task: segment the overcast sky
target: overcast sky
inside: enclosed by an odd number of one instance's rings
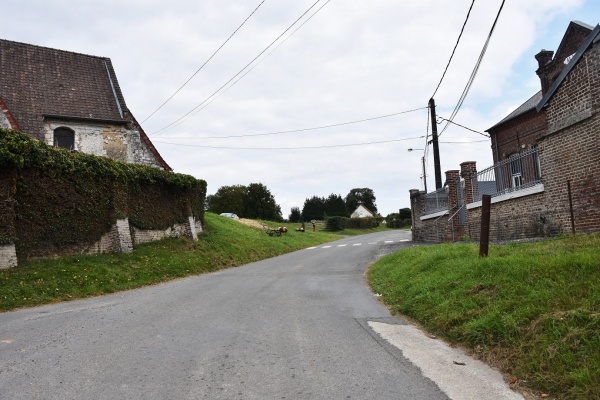
[[[421,157],[425,154],[428,112],[425,108],[439,83],[470,6],[472,0],[368,0],[294,0],[133,0],[2,0],[1,38],[10,40],[111,58],[128,107],[173,170],[207,180],[209,195],[226,185],[262,183],[272,192],[286,219],[292,206],[302,207],[305,199],[312,196],[345,195],[353,188],[373,188],[379,212],[384,216],[409,205],[409,188],[422,189]],[[595,26],[600,20],[600,3],[596,0],[507,0],[475,80],[454,122],[483,133],[540,89],[534,56],[542,49],[556,50],[571,19]],[[476,63],[503,0],[477,0],[449,68],[435,96],[438,116],[450,118]],[[459,169],[462,161],[476,161],[480,170],[493,164],[489,138],[452,124],[440,136],[441,171]],[[432,149],[427,154],[427,189],[435,187]],[[256,11],[206,65],[202,66],[256,9]],[[155,111],[187,81],[184,87],[160,109]]]

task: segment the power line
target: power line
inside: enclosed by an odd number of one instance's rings
[[[235,138],[252,137],[274,135],[303,132],[307,131],[324,129],[360,123],[391,117],[408,113],[427,108],[427,107],[420,108],[374,117],[358,120],[321,126],[315,127],[273,132],[266,133],[233,135],[223,136],[211,136],[188,138],[180,138],[183,139],[193,139],[197,140],[214,139],[226,139]],[[170,139],[179,139],[171,137]]]
[[[147,117],[141,122],[143,123],[151,117],[173,98],[176,94],[192,80],[195,76],[228,42],[256,12],[262,5],[266,0],[263,0],[242,23],[225,41],[193,74],[190,78],[185,81],[176,91],[155,110]]]
[[[327,0],[324,4],[311,15],[298,27],[268,53],[259,61],[250,68],[242,75],[237,78],[233,83],[223,90],[214,96],[207,102],[186,118],[174,125],[174,127],[178,126],[194,116],[209,105],[219,97],[230,89],[238,83],[242,79],[259,65],[292,36],[300,29],[318,13],[323,8],[332,0]]]
[[[454,55],[458,45],[463,33],[465,27],[469,18],[472,9],[475,2],[475,0],[473,0],[470,6],[466,17],[455,45],[442,76],[433,94],[430,98],[434,98],[445,76]]]
[[[458,126],[470,131],[477,133],[485,137],[489,138],[490,136],[486,134],[472,129],[464,126],[453,121],[447,119],[440,116],[437,116],[439,120],[440,119],[446,121],[448,121],[448,123],[451,123]]]
[[[439,137],[448,127],[458,112],[462,105],[469,91],[477,73],[487,49],[490,40],[494,31],[505,2],[505,0],[502,0],[502,2],[484,45],[475,66],[459,100],[446,124],[438,136]]]
[[[282,33],[262,51],[236,74],[229,80],[223,85],[209,96],[203,101],[191,110],[178,119],[155,132],[154,131],[151,135],[157,134],[164,131],[177,123],[182,120],[204,104],[219,92],[231,82],[245,70],[255,61],[271,47],[276,42],[295,25],[313,8],[322,0],[318,0],[312,5],[296,20]]]
[[[154,143],[158,143],[170,145],[189,147],[217,149],[234,150],[278,150],[276,151],[285,150],[306,150],[338,148],[370,145],[390,143],[419,139],[425,136],[418,136],[409,138],[382,141],[378,141],[359,143],[343,144],[333,145],[311,146],[283,147],[236,147],[220,146],[198,145],[182,144],[158,141],[155,140]]]

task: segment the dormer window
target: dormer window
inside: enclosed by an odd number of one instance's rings
[[[61,127],[54,130],[54,146],[56,147],[65,148],[70,150],[74,150],[74,131],[68,128]]]

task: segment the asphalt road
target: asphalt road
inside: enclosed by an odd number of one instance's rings
[[[393,230],[347,239],[236,268],[118,294],[0,314],[0,399],[412,399],[448,399],[447,395],[393,344],[374,328],[409,327],[402,320],[392,317],[369,290],[364,277],[367,266],[380,256],[409,245],[410,232]]]

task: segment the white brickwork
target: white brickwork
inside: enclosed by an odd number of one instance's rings
[[[7,244],[5,245],[0,245],[0,269],[4,269],[13,268],[17,266],[17,262],[16,249],[14,244]]]
[[[134,129],[130,129],[125,125],[94,123],[96,124],[71,121],[62,121],[55,120],[44,123],[44,135],[46,144],[53,145],[54,139],[54,130],[61,127],[69,128],[75,132],[75,150],[83,153],[95,155],[133,164],[139,164],[159,168],[161,168],[154,155],[142,140],[138,131]]]

